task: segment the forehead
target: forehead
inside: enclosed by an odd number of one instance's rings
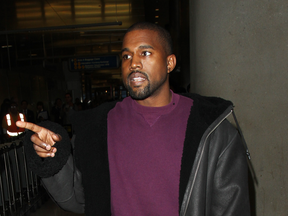
[[[160,44],[158,32],[151,30],[145,29],[143,30],[134,30],[130,32],[126,33],[125,38],[124,36],[122,47],[123,49],[130,48],[138,47],[142,45],[150,45],[154,48],[159,48],[163,49],[162,44],[161,42]]]

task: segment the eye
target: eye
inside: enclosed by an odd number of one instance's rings
[[[143,56],[150,56],[152,53],[148,51],[145,51],[140,54]]]
[[[121,57],[125,60],[130,59],[133,57],[130,55],[126,54]]]

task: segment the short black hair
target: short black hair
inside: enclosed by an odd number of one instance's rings
[[[124,36],[129,32],[136,30],[151,30],[157,32],[158,34],[159,39],[166,52],[167,55],[171,55],[173,52],[173,46],[172,39],[170,34],[167,30],[160,26],[153,23],[147,22],[137,22],[128,28]]]

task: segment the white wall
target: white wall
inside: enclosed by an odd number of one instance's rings
[[[288,209],[288,144],[288,95],[288,0],[271,1],[264,0],[226,0],[222,1],[204,0],[190,0],[191,6],[191,26],[193,35],[191,35],[191,71],[190,78],[192,91],[205,95],[219,96],[234,101],[235,110],[250,150],[254,167],[259,183],[256,187],[256,202],[257,216],[287,215]]]

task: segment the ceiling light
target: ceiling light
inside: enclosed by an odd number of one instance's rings
[[[72,25],[58,26],[46,27],[34,28],[20,29],[16,30],[0,31],[0,35],[6,34],[10,34],[26,32],[39,32],[48,31],[65,30],[70,29],[87,28],[94,27],[118,25],[122,25],[122,23],[120,20],[119,22],[115,22],[99,23],[86,24]]]
[[[6,47],[10,48],[13,46],[11,45],[5,45],[1,47],[4,48],[8,48]]]

